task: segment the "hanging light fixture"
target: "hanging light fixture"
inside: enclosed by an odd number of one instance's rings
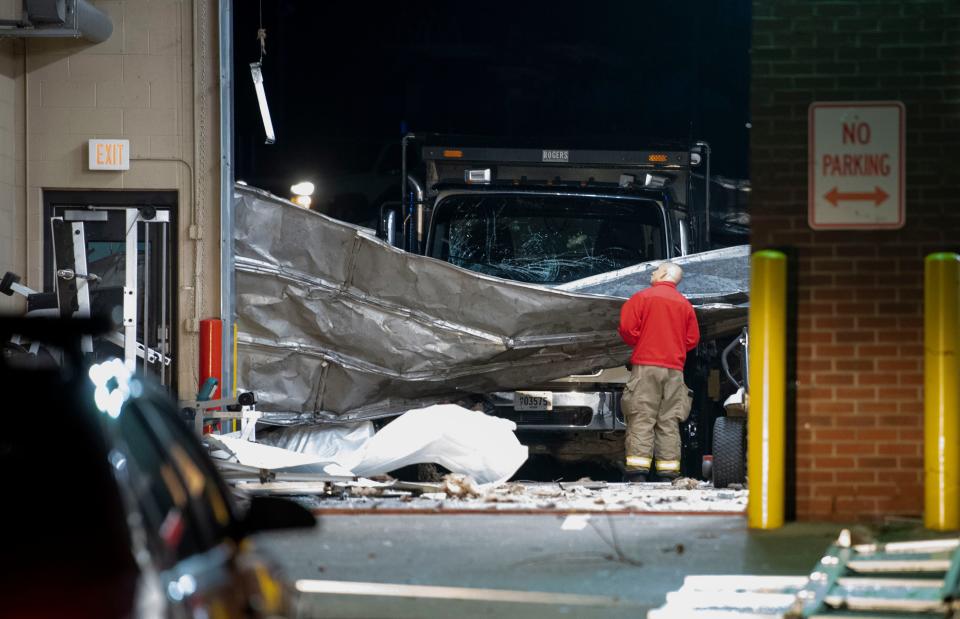
[[[266,30],[263,26],[262,9],[262,0],[259,6],[259,27],[257,33],[257,40],[259,44],[259,61],[250,64],[251,75],[254,83],[260,112],[265,132],[265,144],[274,144],[276,140],[273,126],[265,93],[262,66],[263,59],[266,54],[265,44],[266,36]]]
[[[250,64],[251,73],[255,88],[262,120],[264,127],[266,137],[265,144],[274,144],[276,140],[273,126],[265,93],[262,71],[262,66],[260,62]]]

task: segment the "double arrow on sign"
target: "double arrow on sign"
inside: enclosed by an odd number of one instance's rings
[[[836,208],[840,201],[873,201],[876,207],[882,204],[890,195],[884,191],[879,187],[875,187],[874,191],[869,193],[863,192],[858,193],[854,192],[845,193],[840,191],[835,187],[823,196]]]

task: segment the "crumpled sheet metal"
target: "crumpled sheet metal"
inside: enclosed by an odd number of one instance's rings
[[[734,332],[745,326],[749,301],[750,249],[749,245],[739,245],[676,258],[670,260],[683,268],[683,278],[677,288],[695,306],[702,333],[707,337]],[[565,291],[608,296],[626,299],[636,292],[649,287],[651,274],[662,261],[652,261],[559,285],[556,289]]]
[[[238,385],[258,393],[258,408],[267,412],[314,413],[320,419],[347,420],[379,417],[473,393],[521,388],[556,378],[621,365],[630,354],[615,332],[623,299],[570,292],[489,277],[438,260],[403,252],[376,238],[372,232],[304,209],[252,187],[235,187],[235,257],[238,333]],[[733,332],[746,323],[746,309],[725,305],[698,309],[702,329],[708,338],[717,329]]]
[[[693,304],[698,306],[713,303],[745,304],[749,297],[749,246],[741,245],[675,258],[670,261],[683,268],[683,278],[677,289]],[[628,298],[636,292],[650,286],[650,276],[661,261],[644,263],[559,285],[556,289],[576,292]]]

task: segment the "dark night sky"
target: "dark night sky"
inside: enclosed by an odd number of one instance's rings
[[[712,144],[714,173],[747,178],[750,14],[750,0],[719,0],[539,2],[322,2],[314,0],[263,0],[263,21],[268,34],[264,76],[278,144],[265,145],[248,64],[259,57],[257,40],[258,1],[240,0],[235,4],[236,177],[286,196],[290,183],[303,179],[313,180],[371,168],[383,143],[399,141],[404,122],[408,130],[544,140],[542,146],[572,146],[587,142],[592,146],[639,147],[651,138],[684,141],[703,139]]]

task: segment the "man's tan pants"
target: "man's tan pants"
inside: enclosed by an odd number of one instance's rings
[[[621,402],[627,427],[625,446],[626,458],[626,470],[631,471],[649,471],[655,458],[657,472],[672,476],[678,475],[680,470],[681,444],[679,424],[689,416],[692,403],[681,370],[652,366],[637,365],[632,368],[631,376],[625,387]]]

